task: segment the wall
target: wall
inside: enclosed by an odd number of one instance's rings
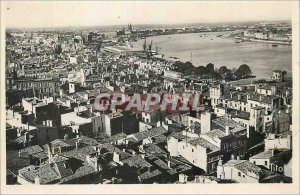
[[[257,183],[259,182],[259,178],[257,177],[258,178],[251,177],[244,173],[234,167],[228,166],[218,166],[217,169],[217,177],[221,179],[232,179],[240,183]],[[241,176],[237,175],[239,174],[240,171]]]
[[[43,145],[54,140],[58,138],[58,128],[56,127],[42,126],[38,126],[37,129],[37,139],[38,145]]]
[[[170,136],[167,141],[167,149],[170,154],[170,156],[177,156],[179,155],[178,148],[178,140],[173,137]]]
[[[256,165],[260,165],[266,167],[268,169],[270,169],[270,159],[254,159],[250,158],[249,161],[254,164]]]
[[[271,139],[267,139],[263,140],[265,141],[265,150],[272,149],[276,149],[274,148],[281,149],[291,149],[291,138],[289,137],[285,138],[281,138]]]

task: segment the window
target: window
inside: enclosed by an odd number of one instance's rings
[[[238,176],[240,177],[241,176],[241,172],[238,172]]]
[[[265,166],[267,166],[268,162],[266,160],[265,162]]]
[[[253,161],[253,164],[256,165],[256,161]]]
[[[243,178],[245,178],[245,175],[243,175]]]
[[[194,152],[194,149],[192,149],[192,152]]]
[[[185,149],[184,145],[183,148],[184,149]]]

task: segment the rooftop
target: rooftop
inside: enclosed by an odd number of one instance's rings
[[[244,173],[247,174],[247,171],[252,172],[256,174],[259,174],[261,172],[261,168],[260,168],[252,163],[246,160],[231,160],[229,161],[222,166],[229,166],[234,167],[238,169]]]
[[[189,142],[190,144],[195,146],[199,146],[209,149],[211,151],[217,151],[221,149],[216,146],[212,144],[206,140],[200,137],[200,138],[191,139]]]
[[[147,167],[151,167],[152,165],[143,158],[142,157],[141,155],[136,155],[138,156],[133,156],[124,160],[123,161],[124,164],[128,164],[129,166],[138,168]]]

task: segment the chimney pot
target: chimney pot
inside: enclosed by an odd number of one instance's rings
[[[167,161],[168,167],[169,168],[171,168],[171,164],[170,160]]]
[[[221,158],[218,162],[218,164],[220,167],[223,163],[222,159]]]
[[[68,140],[68,134],[65,134],[64,136],[64,140]]]
[[[230,135],[230,128],[227,124],[225,127],[225,131],[226,135]]]

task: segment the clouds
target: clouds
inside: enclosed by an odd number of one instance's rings
[[[85,1],[36,1],[32,2],[14,1],[12,2],[4,1],[5,22],[7,27],[17,27],[21,28],[28,27],[47,27],[72,26],[116,25],[132,23],[135,24],[157,24],[211,22],[228,22],[245,21],[268,20],[291,20],[291,2],[287,1],[243,1],[225,1],[219,2],[215,1],[211,2],[205,1],[190,1],[186,2],[180,1],[152,1],[148,2],[144,1],[130,1],[126,2],[116,1],[111,2],[97,1],[83,2]]]

